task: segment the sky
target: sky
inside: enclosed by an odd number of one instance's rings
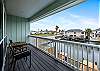
[[[31,23],[30,26],[30,30],[37,31],[42,29],[43,30],[47,29],[50,30],[55,30],[55,27],[56,25],[59,26],[59,29],[63,30],[62,29],[66,31],[66,30],[73,29],[80,29],[85,30],[87,28],[91,28],[93,30],[99,28],[100,28],[99,17],[99,13],[100,11],[99,6],[100,8],[99,2],[100,4],[99,0],[86,0],[86,1],[78,5],[62,11],[60,12],[45,18],[40,20],[36,22]]]

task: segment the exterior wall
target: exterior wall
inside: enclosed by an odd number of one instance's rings
[[[14,41],[12,42],[19,41],[26,41],[26,37],[28,37],[25,35],[28,35],[30,31],[30,25],[27,19],[15,16],[9,15],[7,15],[7,23],[6,21],[7,25],[6,23],[7,28],[6,28],[8,39],[9,40],[10,39]]]
[[[77,33],[71,32],[66,32],[65,34],[69,37],[71,35],[73,35],[73,37],[81,37],[81,36],[85,37],[85,34],[83,34],[80,32],[75,32]],[[75,35],[77,36],[74,36]]]
[[[94,29],[90,35],[93,39],[94,38],[96,37],[96,31]]]
[[[90,40],[95,41],[100,41],[100,30],[93,30],[91,34],[89,35],[91,36]]]
[[[98,36],[97,34],[96,40],[99,41],[100,41],[100,33]]]

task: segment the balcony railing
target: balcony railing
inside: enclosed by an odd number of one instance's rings
[[[29,42],[33,45],[40,49],[49,54],[55,58],[60,61],[64,64],[71,67],[71,68],[83,71],[85,70],[90,71],[90,70],[95,71],[95,70],[100,71],[100,46],[98,45],[83,43],[76,42],[70,41],[60,40],[48,38],[35,36],[29,36]]]

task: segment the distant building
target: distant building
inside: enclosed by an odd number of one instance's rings
[[[100,28],[97,29],[93,30],[92,31],[92,32],[90,36],[91,36],[90,40],[95,41],[100,41]]]
[[[85,38],[85,34],[84,31],[83,31],[79,29],[72,29],[65,31],[65,35],[69,37],[74,37]]]
[[[57,31],[49,30],[48,33],[53,34]]]
[[[37,34],[37,31],[31,31],[30,34]]]
[[[42,30],[40,31],[31,31],[30,34],[45,34],[54,33],[56,31],[49,30],[51,31],[45,30],[44,31]]]

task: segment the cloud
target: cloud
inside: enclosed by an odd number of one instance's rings
[[[70,13],[71,12],[65,12],[67,13],[59,14],[45,18],[39,21],[32,23],[35,24],[31,26],[36,27],[33,29],[38,28],[43,29],[47,29],[52,30],[53,29],[54,30],[56,25],[57,25],[62,29],[66,29],[66,30],[70,29],[74,29],[75,28],[79,29],[92,28],[90,29],[94,28],[92,29],[96,28],[94,29],[98,28],[98,24],[100,28],[100,24],[97,18],[90,17],[86,16],[79,15]]]
[[[68,13],[71,17],[75,18],[79,18],[83,16],[81,16],[77,15],[69,13]]]
[[[84,19],[80,19],[79,22],[83,24],[88,24],[93,25],[98,24],[97,20],[93,18],[82,18]]]
[[[92,18],[87,16],[85,17],[85,16],[80,16],[81,15],[71,14],[69,13],[70,16],[72,17],[70,18],[72,20],[74,21],[74,23],[79,23],[79,24],[82,24],[85,25],[85,24],[96,25],[96,24],[99,24],[99,22],[98,19],[95,18]],[[72,18],[72,19],[71,18]]]

